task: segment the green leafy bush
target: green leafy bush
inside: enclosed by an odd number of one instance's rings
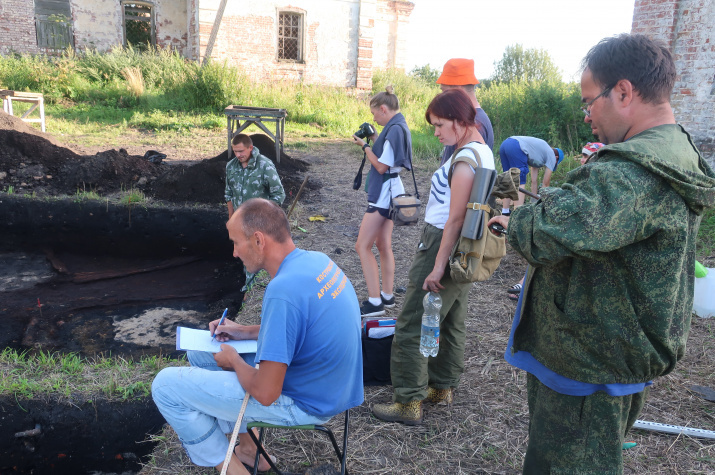
[[[488,114],[495,130],[495,154],[503,140],[514,135],[534,136],[544,139],[552,145],[559,147],[570,153],[579,151],[585,143],[594,140],[590,128],[584,121],[584,116],[581,110],[580,87],[577,83],[545,82],[522,82],[517,81],[508,83],[493,83],[487,88],[480,88],[477,93],[481,106]]]

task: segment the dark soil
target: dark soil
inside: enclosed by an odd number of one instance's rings
[[[24,400],[20,403],[23,410],[18,411],[18,401],[13,397],[2,397],[0,401],[0,414],[2,429],[0,436],[0,474],[78,474],[91,473],[98,469],[119,473],[129,470],[136,470],[140,462],[153,448],[151,444],[136,443],[144,440],[147,433],[155,433],[164,423],[163,417],[146,400],[118,402],[108,401],[101,397],[90,400]],[[14,434],[35,430],[31,435],[19,436]]]
[[[189,163],[153,163],[139,155],[129,155],[125,149],[101,151],[93,155],[80,155],[14,117],[0,112],[0,190],[7,192],[0,196],[0,350],[7,347],[19,350],[71,351],[87,357],[101,354],[132,358],[147,355],[174,355],[176,325],[202,328],[226,307],[235,316],[243,302],[241,262],[232,257],[232,248],[225,229],[224,183],[227,152],[223,149],[215,157]],[[0,473],[87,473],[93,470],[111,471],[138,470],[141,458],[152,450],[152,444],[136,444],[161,428],[163,420],[149,397],[129,403],[111,403],[96,397],[91,404],[83,401],[21,400],[0,400]],[[276,167],[286,190],[288,208],[303,181],[308,165],[283,153]],[[255,146],[276,163],[274,142],[263,134],[252,135]],[[149,200],[123,205],[120,197],[129,190],[140,190]],[[15,439],[14,433],[34,428],[37,423],[42,427],[42,435]],[[82,192],[96,192],[102,199],[87,199]],[[304,198],[315,185],[308,183]]]
[[[33,194],[43,196],[74,195],[78,192],[95,191],[102,196],[133,189],[140,190],[148,197],[173,203],[204,203],[215,204],[224,203],[225,167],[228,161],[227,150],[223,150],[216,156],[190,165],[182,164],[174,165],[164,162],[156,164],[138,155],[129,155],[124,148],[99,152],[94,155],[80,155],[67,148],[60,146],[47,134],[43,134],[20,120],[0,111],[0,189],[5,190],[11,185],[17,194]],[[264,134],[255,134],[250,136],[261,153],[274,161],[288,198],[295,196],[302,182],[302,175],[308,168],[306,163],[292,158],[285,153],[281,153],[280,161],[276,162],[274,141]]]
[[[200,226],[203,233],[221,235],[225,210],[220,162],[227,160],[222,149],[214,157],[191,164],[145,164],[142,157],[115,152],[114,159],[98,160],[92,166],[67,165],[74,160],[91,163],[97,155],[77,155],[54,142],[52,138],[0,113],[0,130],[12,129],[0,138],[0,188],[15,187],[16,194],[74,195],[78,188],[102,190],[102,196],[135,186],[160,202],[158,210],[152,205],[89,210],[82,201],[76,204],[89,219],[74,221],[68,211],[57,225],[47,211],[0,196],[0,214],[12,208],[14,222],[32,223],[32,214],[44,217],[42,222],[24,225],[24,233],[18,232],[0,215],[0,244],[12,241],[11,251],[0,250],[0,314],[3,332],[18,336],[5,344],[34,349],[36,344],[61,345],[89,354],[110,348],[123,354],[139,354],[161,348],[172,352],[176,325],[201,327],[227,307],[240,323],[253,324],[259,322],[263,281],[250,292],[244,308],[237,316],[236,269],[230,254],[220,257],[227,243],[224,235],[215,239],[216,256],[204,254],[210,245],[191,241],[191,229]],[[464,373],[452,406],[425,406],[423,425],[411,427],[380,422],[371,415],[370,406],[391,400],[392,390],[389,386],[366,387],[365,404],[351,410],[348,466],[351,473],[433,473],[456,474],[491,473],[520,474],[528,436],[525,374],[505,363],[503,357],[515,305],[504,292],[524,274],[525,262],[510,249],[492,279],[470,288]],[[321,140],[292,155],[304,161],[282,158],[278,167],[288,194],[287,207],[304,177],[305,162],[311,167],[310,192],[302,196],[290,218],[298,247],[327,253],[349,276],[361,300],[367,291],[354,245],[365,206],[365,193],[350,188],[362,154],[351,142]],[[713,406],[687,389],[693,385],[712,387],[715,320],[694,318],[686,355],[672,374],[654,381],[641,420],[713,430]],[[715,446],[704,439],[635,430],[628,437],[639,445],[624,452],[624,473],[715,473]],[[318,467],[335,459],[329,443],[307,431],[269,431],[267,446],[279,459],[279,467],[305,474],[307,464]],[[150,460],[144,457],[142,475],[216,473],[213,468],[202,469],[190,463],[171,429],[165,427]],[[407,286],[407,275],[423,223],[415,227],[394,229],[395,287]],[[35,473],[88,473],[83,469],[55,472],[43,463],[59,453],[46,439],[31,440],[36,452],[30,452]],[[423,161],[415,167],[424,204],[427,200],[430,176],[437,164]],[[59,420],[78,417],[70,408],[49,403],[35,414],[55,414]],[[99,417],[82,426],[98,440],[112,439]],[[112,419],[115,429],[135,424],[131,410]],[[0,436],[5,436],[5,419],[11,410],[21,411],[10,401],[0,414]],[[0,453],[0,461],[10,460],[8,454],[24,453],[11,436],[12,451]],[[141,453],[137,443],[129,449],[107,449],[105,453]],[[93,254],[85,230],[103,245]],[[339,439],[343,435],[339,417],[329,422]],[[44,150],[45,161],[19,149]],[[397,294],[397,307],[387,314],[397,316],[405,294]],[[35,418],[23,420],[22,431],[34,428]],[[272,141],[264,145],[255,140],[262,153],[273,150]],[[76,401],[84,413],[94,416],[94,408]],[[151,400],[145,401],[147,420],[155,409]],[[85,181],[63,174],[76,169]],[[209,216],[195,223],[181,216]],[[13,318],[9,317],[5,301],[13,301]],[[67,246],[49,245],[62,235]],[[162,222],[147,234],[142,227]],[[133,248],[142,256],[128,259]],[[215,192],[215,201],[200,201]],[[16,137],[22,131],[34,137]],[[74,458],[87,452],[79,449]],[[309,219],[320,215],[325,221]]]

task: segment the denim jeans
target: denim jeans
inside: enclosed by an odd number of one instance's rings
[[[152,382],[152,396],[159,410],[177,434],[192,462],[200,466],[216,466],[224,461],[229,442],[226,435],[232,432],[246,394],[233,371],[224,371],[217,365],[211,353],[186,352],[192,367],[172,367],[163,369]],[[310,415],[301,410],[290,397],[281,395],[272,405],[264,406],[251,397],[242,421],[240,432],[246,432],[246,423],[258,421],[279,425],[323,424],[330,419]],[[241,356],[251,365],[255,354]]]

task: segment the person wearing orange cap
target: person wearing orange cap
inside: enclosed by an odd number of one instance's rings
[[[481,107],[476,95],[476,87],[479,83],[474,72],[474,61],[470,59],[458,58],[454,58],[447,61],[444,66],[442,73],[436,82],[441,88],[443,92],[449,89],[455,88],[459,88],[465,91],[470,99],[476,111],[475,120],[478,130],[484,139],[487,146],[493,150],[494,138],[494,133],[491,121],[484,110]],[[450,159],[456,148],[455,146],[444,146],[441,163],[443,165],[446,161]]]

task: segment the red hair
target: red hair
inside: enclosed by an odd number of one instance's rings
[[[440,118],[454,121],[465,127],[475,126],[475,119],[476,111],[469,97],[464,91],[458,88],[449,89],[435,96],[429,105],[426,111],[425,116],[427,122],[432,126],[430,114]]]
[[[426,111],[425,116],[427,122],[432,125],[430,117],[432,115],[439,118],[453,121],[453,129],[456,135],[456,128],[454,124],[458,124],[466,129],[460,140],[466,136],[467,130],[471,127],[475,127],[479,130],[475,122],[476,111],[468,95],[460,88],[451,88],[435,96],[429,105]]]

